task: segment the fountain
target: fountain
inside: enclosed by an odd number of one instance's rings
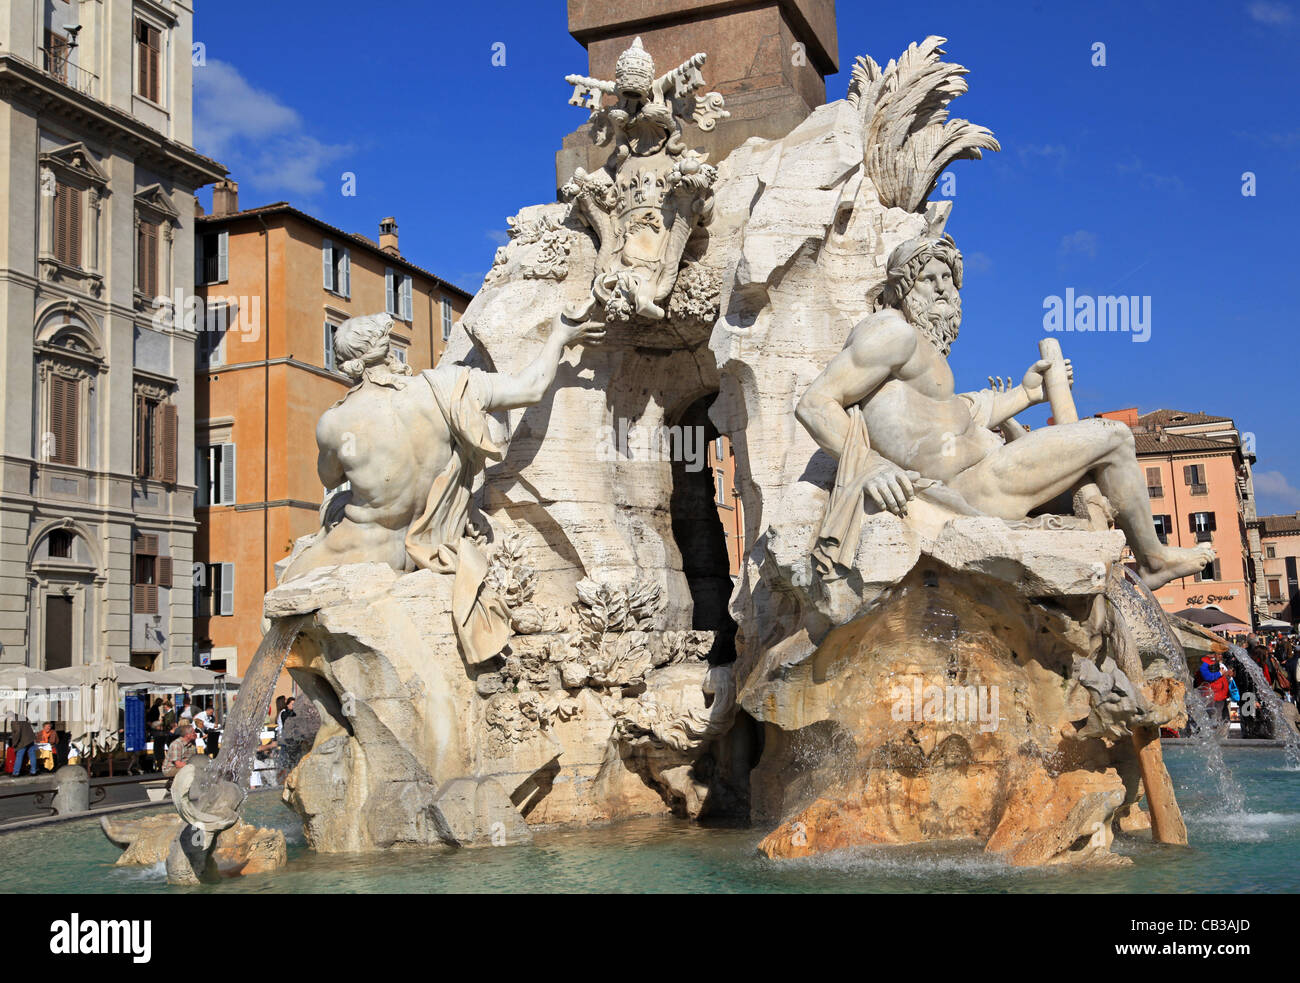
[[[387,314],[351,318],[335,334],[335,361],[354,386],[317,426],[322,482],[341,490],[322,507],[322,528],[296,542],[264,604],[271,628],[244,682],[218,762],[172,790],[191,835],[190,868],[239,815],[255,730],[282,664],[320,713],[321,728],[283,790],[310,849],[322,854],[528,845],[538,831],[669,816],[749,821],[763,836],[757,848],[775,864],[847,849],[974,844],[997,864],[1117,867],[1114,832],[1149,829],[1155,843],[1185,846],[1188,837],[1161,750],[1158,728],[1181,720],[1188,681],[1181,650],[1149,589],[1206,565],[1208,549],[1174,550],[1156,540],[1129,430],[1115,421],[1079,420],[1071,393],[1074,371],[1053,338],[1041,339],[1022,381],[956,394],[946,357],[960,329],[961,251],[944,231],[953,203],[928,199],[946,166],[1000,147],[989,130],[947,115],[965,77],[931,36],[885,66],[859,57],[845,98],[820,107],[781,139],[751,139],[717,162],[688,144],[727,115],[721,94],[705,91],[703,52],[661,75],[639,40],[619,57],[614,80],[569,76],[607,161],[564,182],[560,201],[521,209],[439,367],[416,375],[391,352]],[[733,446],[747,544],[739,578],[730,582],[708,473],[692,466],[691,448],[717,432]],[[1014,416],[1036,403],[1050,403],[1056,425],[1029,432]]]

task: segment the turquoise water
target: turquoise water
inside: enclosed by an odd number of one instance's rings
[[[1246,794],[1246,813],[1227,817],[1217,806],[1193,748],[1168,748],[1165,755],[1175,781],[1193,845],[1189,850],[1156,847],[1138,837],[1117,837],[1116,850],[1135,859],[1131,867],[1099,871],[1014,870],[968,847],[871,849],[800,861],[771,862],[757,855],[758,830],[702,828],[674,820],[644,820],[587,831],[538,834],[533,845],[443,852],[407,852],[384,856],[317,856],[305,848],[296,818],[271,790],[249,796],[248,820],[285,829],[290,847],[288,868],[274,874],[233,879],[200,888],[169,888],[161,868],[113,868],[120,851],[108,842],[93,819],[39,829],[0,835],[0,892],[176,893],[539,892],[939,892],[964,893],[1139,892],[1300,892],[1300,771],[1288,769],[1284,750],[1225,750],[1225,756]]]

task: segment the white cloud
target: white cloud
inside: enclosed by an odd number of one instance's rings
[[[1247,11],[1250,17],[1257,22],[1270,25],[1281,25],[1291,23],[1294,18],[1293,12],[1287,4],[1268,0],[1256,0],[1247,6]]]
[[[510,241],[508,233],[502,229],[493,229],[486,232],[487,239],[499,247],[505,245]]]
[[[963,264],[965,271],[978,275],[982,275],[991,271],[993,267],[993,261],[988,255],[982,252],[974,252],[963,257]]]
[[[327,144],[308,134],[300,114],[277,99],[273,94],[254,88],[233,65],[209,58],[206,65],[194,69],[195,146],[229,167],[235,180],[252,184],[255,188],[288,192],[292,195],[310,196],[321,192],[327,186],[319,171],[349,151],[351,146]]]
[[[1280,471],[1264,471],[1254,470],[1253,475],[1254,485],[1257,498],[1268,500],[1268,507],[1258,509],[1262,515],[1273,511],[1282,512],[1300,511],[1300,490],[1291,485],[1287,477]]]
[[[1080,229],[1062,237],[1059,247],[1059,251],[1062,256],[1079,255],[1096,258],[1098,241],[1096,234],[1084,229]]]

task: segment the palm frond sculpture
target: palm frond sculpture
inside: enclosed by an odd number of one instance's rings
[[[912,43],[897,61],[891,60],[883,70],[867,55],[856,58],[846,99],[859,110],[863,122],[864,164],[884,206],[920,211],[944,169],[956,159],[980,159],[982,149],[1000,150],[999,144],[989,129],[962,119],[948,119],[947,105],[967,90],[965,67],[941,61],[943,37],[930,36],[919,45]]]

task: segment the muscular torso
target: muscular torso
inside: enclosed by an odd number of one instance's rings
[[[973,421],[970,403],[955,394],[953,375],[945,357],[919,331],[915,351],[893,375],[859,402],[865,421],[871,448],[890,462],[928,478],[947,481],[979,461],[1001,443],[995,434]]]
[[[451,447],[446,426],[428,383],[418,376],[406,379],[402,391],[375,385],[366,385],[323,414],[317,432],[322,449],[328,448],[351,483],[352,499],[346,510],[346,517],[357,523],[376,523],[392,529],[405,529],[425,505],[431,483],[450,458]]]

